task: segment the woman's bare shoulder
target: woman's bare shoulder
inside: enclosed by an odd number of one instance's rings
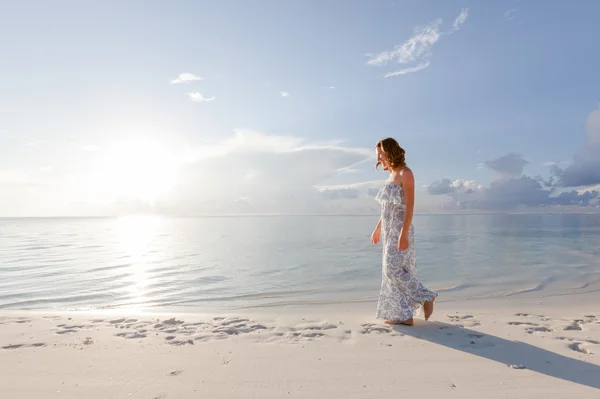
[[[411,169],[407,167],[404,167],[400,172],[398,176],[398,179],[404,187],[404,185],[409,185],[414,184],[414,175]]]
[[[407,176],[411,176],[413,175],[413,171],[408,167],[404,167],[404,168],[400,170],[400,175],[402,176],[406,175]]]

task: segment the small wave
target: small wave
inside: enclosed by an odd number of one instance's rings
[[[364,303],[377,301],[377,297],[366,297],[364,298],[338,299],[324,300],[287,301],[273,302],[267,303],[248,306],[243,306],[237,308],[239,309],[265,308],[272,307],[299,306],[326,305],[340,304],[351,303]]]
[[[107,271],[124,268],[131,266],[131,263],[124,263],[116,265],[100,267],[92,269],[87,272],[91,273],[105,271]]]
[[[95,300],[108,299],[106,298],[110,296],[106,294],[86,294],[88,295],[67,296],[63,297],[47,298],[34,299],[12,302],[0,304],[0,309],[21,308],[29,308],[35,305],[46,305],[41,308],[47,308],[47,305],[61,303],[72,303]]]

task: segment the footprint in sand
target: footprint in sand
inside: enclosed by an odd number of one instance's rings
[[[520,364],[516,365],[518,364],[514,364],[512,365],[506,365],[510,368],[513,369],[522,370],[527,368],[523,365]]]
[[[14,345],[9,345],[2,347],[2,349],[9,350],[17,349],[23,347],[23,345],[21,344],[12,344]]]
[[[186,340],[177,340],[173,339],[168,341],[168,344],[175,346],[192,345],[194,345],[194,340],[190,339]]]
[[[484,337],[486,335],[480,334],[468,334],[467,337],[472,338],[474,338],[479,339]]]
[[[184,324],[184,321],[178,320],[176,318],[172,318],[167,320],[166,320],[161,323],[164,325],[177,325]]]
[[[540,315],[531,314],[525,313],[516,313],[515,316],[522,317],[534,317],[543,318],[546,316]]]
[[[57,331],[56,334],[60,334],[61,335],[70,333],[77,332],[77,330],[71,329],[64,329],[66,330]]]
[[[593,353],[584,343],[579,342],[575,342],[567,346],[570,348],[570,349],[583,354],[589,355]]]
[[[533,334],[537,332],[554,332],[555,330],[549,327],[541,326],[539,327],[527,328],[526,330],[528,334]]]
[[[585,339],[568,337],[560,336],[562,337],[556,337],[557,340],[565,341],[570,342],[583,342],[594,345],[600,345],[600,341],[588,339]]]
[[[237,318],[233,318],[231,319],[222,321],[220,324],[223,326],[228,326],[234,324],[238,324],[250,321],[247,319]]]
[[[518,326],[529,326],[524,330],[529,334],[533,334],[537,332],[552,332],[556,331],[552,328],[547,326],[542,326],[538,324],[534,323],[526,322],[521,322],[511,321],[513,322],[508,322],[509,325]]]
[[[374,334],[372,333],[381,334],[387,334],[392,332],[393,331],[391,327],[386,326],[382,326],[370,323],[366,323],[368,324],[362,324],[363,330],[360,331],[361,334],[365,335]]]
[[[302,324],[298,325],[294,328],[291,330],[311,330],[322,331],[331,329],[335,329],[339,328],[336,325],[325,322],[316,322],[314,323],[310,323]]]
[[[470,319],[474,318],[474,316],[470,315],[448,315],[446,316],[452,320],[463,320]]]
[[[7,350],[13,350],[23,348],[35,348],[44,347],[48,345],[44,343],[34,343],[32,344],[15,344],[4,346],[3,345],[2,349]]]
[[[572,324],[567,326],[562,330],[569,331],[582,331],[583,329],[580,324],[576,323],[574,323]]]
[[[133,323],[137,322],[137,319],[130,319],[124,318],[120,318],[118,319],[111,320],[110,319],[109,324],[114,325],[126,323]]]
[[[342,342],[348,340],[352,338],[352,330],[345,330],[343,335],[338,338],[338,342]]]
[[[123,332],[125,333],[120,333],[116,334],[117,337],[121,337],[127,339],[140,339],[145,338],[148,336],[146,334],[142,334],[137,332]]]
[[[454,325],[456,327],[462,327],[460,328],[471,327],[469,328],[480,326],[481,322],[475,319],[476,318],[472,315],[467,314],[463,315],[458,314],[456,315],[446,315]]]
[[[515,321],[507,323],[510,325],[519,326],[523,325],[532,326],[539,326],[539,324],[532,323],[526,322],[513,322]]]

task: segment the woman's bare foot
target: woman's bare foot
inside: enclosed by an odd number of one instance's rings
[[[425,320],[428,320],[432,314],[434,310],[434,306],[435,298],[434,298],[430,301],[426,301],[424,304],[424,314]]]
[[[386,324],[395,325],[405,325],[410,326],[414,325],[414,321],[413,318],[411,318],[404,321],[396,321],[386,320],[385,322]]]

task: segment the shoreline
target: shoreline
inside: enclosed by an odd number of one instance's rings
[[[300,309],[319,314],[328,312],[328,309],[348,308],[354,311],[362,310],[364,314],[368,314],[368,309],[375,309],[377,305],[378,295],[357,297],[305,299],[294,299],[294,295],[286,299],[283,295],[272,296],[273,300],[279,297],[283,299],[270,302],[252,303],[254,298],[264,296],[264,299],[271,297],[271,293],[249,295],[246,300],[249,304],[244,306],[236,305],[245,301],[244,297],[218,301],[208,300],[196,305],[179,306],[175,305],[159,306],[147,306],[143,304],[105,306],[85,309],[69,309],[65,308],[43,309],[26,309],[0,308],[0,316],[7,313],[58,314],[104,314],[159,315],[171,314],[186,315],[239,314],[273,314],[284,313]],[[585,284],[576,285],[572,282],[556,282],[526,285],[509,289],[495,291],[487,295],[483,295],[480,291],[474,290],[468,296],[456,295],[455,291],[461,291],[462,286],[447,286],[441,289],[432,284],[432,289],[440,294],[436,300],[436,304],[448,304],[458,308],[466,306],[470,308],[477,307],[504,306],[513,302],[522,303],[536,303],[540,301],[549,301],[559,308],[566,298],[573,298],[588,297],[600,299],[600,278],[589,278]],[[470,284],[465,290],[473,289]]]

